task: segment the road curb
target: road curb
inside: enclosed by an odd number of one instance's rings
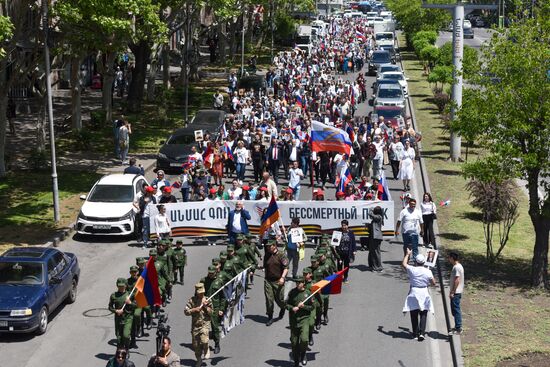
[[[449,294],[449,290],[443,279],[444,268],[441,262],[441,257],[438,255],[437,264],[438,281],[441,289],[441,293],[447,327],[449,331],[451,328],[448,306],[446,295]],[[454,367],[463,367],[464,363],[461,342],[460,335],[453,335],[449,338]],[[426,164],[421,154],[422,150],[422,142],[418,142],[419,159],[418,159],[424,192],[431,192],[429,178],[427,173]],[[407,99],[413,128],[418,132],[412,97],[410,93]],[[439,230],[437,222],[435,218],[433,225],[435,237],[439,239]],[[403,71],[406,71],[401,60],[399,62]],[[439,248],[436,240],[435,249]]]
[[[66,239],[72,236],[75,232],[76,222],[72,222],[68,228],[63,228],[45,243],[41,245],[37,245],[37,247],[43,247],[47,248],[52,247],[57,247]],[[157,162],[153,161],[143,167],[145,173],[152,171]]]

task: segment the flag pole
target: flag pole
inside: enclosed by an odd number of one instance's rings
[[[229,284],[235,280],[240,274],[249,270],[252,266],[249,266],[238,274],[224,285],[224,286],[219,289],[213,294],[209,297],[207,298],[206,302],[208,302],[217,294],[222,290]]]
[[[136,288],[137,283],[136,281],[136,286],[135,284],[132,290],[128,296],[127,299],[130,299]],[[127,303],[125,303],[122,308],[121,310],[124,311],[125,307],[126,307]]]

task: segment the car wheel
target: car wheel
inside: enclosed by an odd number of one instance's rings
[[[40,335],[44,334],[46,332],[48,325],[48,316],[47,307],[43,306],[40,311],[38,317],[38,323],[37,334]]]
[[[76,301],[77,293],[77,289],[78,283],[76,279],[73,279],[72,281],[71,288],[67,296],[66,302],[69,304],[71,304],[75,302]]]

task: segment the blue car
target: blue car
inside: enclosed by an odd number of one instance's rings
[[[64,302],[73,303],[76,299],[80,270],[77,258],[73,253],[64,253],[54,248],[19,247],[8,250],[0,258],[0,333],[18,333],[35,332],[39,334],[46,333],[49,315],[60,305]]]

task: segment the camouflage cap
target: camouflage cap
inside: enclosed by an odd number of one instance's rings
[[[303,274],[307,274],[312,273],[312,271],[310,267],[305,267],[303,270]]]
[[[220,255],[220,262],[225,262],[227,259],[227,254],[224,254]]]
[[[133,265],[131,266],[130,267],[130,272],[137,272],[139,270],[138,266],[134,265]]]
[[[214,273],[218,271],[217,270],[216,266],[212,265],[211,264],[208,268],[208,272],[210,273]]]
[[[150,249],[149,254],[149,256],[157,256],[157,254],[158,254],[156,249]]]
[[[120,286],[127,286],[127,280],[128,279],[120,277],[122,278],[118,278],[116,282],[117,287]]]
[[[243,234],[241,233],[239,234],[237,234],[236,237],[237,240],[243,240],[247,237]]]
[[[139,265],[145,264],[147,262],[147,258],[141,257],[136,257],[136,264]]]
[[[234,245],[231,245],[231,244],[227,246],[227,250],[228,254],[229,252],[233,252],[235,249]]]
[[[304,277],[302,276],[298,276],[294,278],[294,282],[299,283],[304,283],[305,281]]]
[[[182,240],[178,240],[174,243],[177,245],[181,245],[179,244],[183,245],[183,241]]]
[[[174,238],[173,237],[169,237],[168,240],[171,244],[174,240]]]
[[[221,257],[223,255],[227,255],[227,251],[223,250],[224,251],[221,251],[219,256]]]
[[[314,255],[310,257],[311,262],[318,262],[318,258],[319,259],[317,255]]]
[[[217,258],[213,258],[212,261],[212,265],[218,265],[220,263],[220,259],[216,257]]]

